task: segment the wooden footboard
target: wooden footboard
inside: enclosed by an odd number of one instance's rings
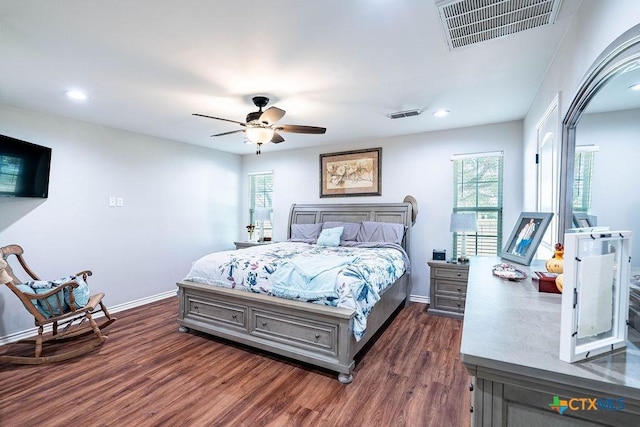
[[[369,315],[366,335],[358,342],[354,339],[352,328],[353,310],[331,307],[310,303],[286,300],[269,296],[185,281],[177,282],[180,305],[177,321],[182,332],[193,329],[306,363],[338,372],[338,380],[343,383],[351,382],[355,356],[407,297],[406,290],[406,277],[404,276],[388,289]]]

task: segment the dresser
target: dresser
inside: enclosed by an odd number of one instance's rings
[[[544,263],[535,261],[531,267],[518,266],[529,275],[525,280],[516,282],[500,279],[492,275],[492,266],[502,261],[496,257],[472,257],[469,273],[468,289],[460,352],[462,361],[472,378],[472,425],[477,427],[510,426],[589,426],[602,425],[627,427],[640,425],[640,333],[630,327],[627,348],[575,363],[562,362],[559,358],[561,304],[562,294],[538,292],[531,280],[531,271],[544,269]]]
[[[433,261],[427,261],[430,269],[430,300],[429,313],[439,315],[462,318],[464,314],[466,297],[469,267],[468,263],[463,264],[449,263],[442,261]]]

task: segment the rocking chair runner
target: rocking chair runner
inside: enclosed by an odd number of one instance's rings
[[[38,364],[61,361],[81,355],[88,352],[101,345],[108,337],[102,334],[101,330],[115,321],[102,301],[105,293],[99,293],[89,297],[87,303],[82,308],[77,304],[73,291],[79,287],[79,280],[70,280],[42,293],[35,293],[23,292],[20,281],[6,261],[13,254],[23,269],[34,281],[41,280],[29,267],[23,257],[23,249],[18,245],[13,244],[0,248],[1,255],[0,262],[0,284],[6,284],[19,299],[35,320],[35,324],[38,328],[38,333],[34,338],[26,339],[20,342],[35,342],[35,356],[0,356],[0,362],[5,362],[23,364]],[[94,333],[95,338],[86,344],[68,351],[50,356],[42,356],[43,343],[51,341],[59,341],[83,336]],[[101,311],[104,313],[105,319],[101,324],[97,324],[92,315]],[[75,274],[84,280],[92,275],[91,271],[86,270]],[[46,325],[51,325],[51,332],[46,334],[44,330]]]

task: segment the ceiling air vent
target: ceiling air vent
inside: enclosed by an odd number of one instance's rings
[[[407,117],[416,116],[422,113],[422,111],[420,110],[406,110],[408,111],[403,111],[386,114],[388,115],[386,116],[392,119],[395,119]]]
[[[554,23],[560,8],[561,0],[440,0],[436,2],[450,49],[454,49],[523,31],[548,24]]]

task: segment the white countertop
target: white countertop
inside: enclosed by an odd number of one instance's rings
[[[527,272],[528,278],[517,283],[492,276],[492,267],[502,261],[496,257],[472,257],[470,265],[461,347],[461,359],[470,371],[478,369],[507,372],[569,385],[585,387],[611,393],[622,392],[640,400],[640,333],[629,327],[629,338],[625,349],[599,356],[592,359],[571,364],[560,360],[559,354],[561,305],[561,294],[539,293],[531,280],[531,270],[545,271],[544,261],[534,261],[531,267],[515,265],[520,269]]]

